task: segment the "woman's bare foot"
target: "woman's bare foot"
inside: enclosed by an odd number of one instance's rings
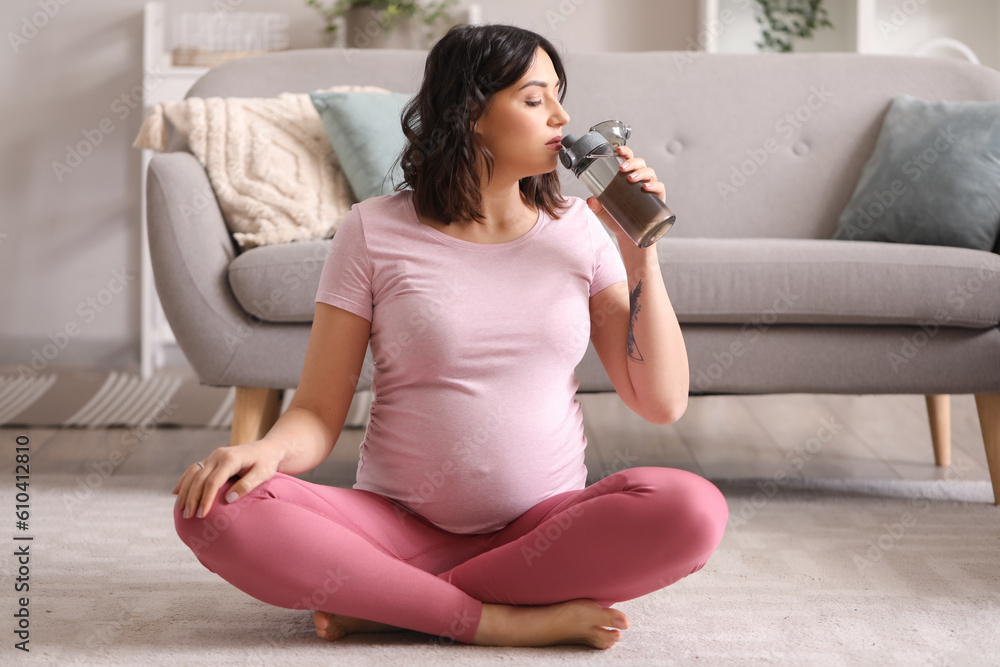
[[[405,628],[398,627],[365,619],[361,619],[317,610],[314,614],[314,622],[318,636],[329,641],[335,641],[345,635],[355,633],[386,632],[401,631]]]
[[[492,646],[545,646],[559,644],[584,644],[601,649],[608,649],[621,639],[621,632],[617,628],[626,629],[630,623],[624,613],[618,610],[604,607],[593,600],[582,598],[545,606],[520,606],[484,604],[482,616],[473,640],[474,644]]]

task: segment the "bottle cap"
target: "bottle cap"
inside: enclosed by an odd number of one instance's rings
[[[563,147],[560,151],[560,159],[564,167],[577,171],[585,157],[595,152],[606,153],[610,156],[614,151],[606,137],[599,132],[592,131],[578,138],[572,134],[565,135],[562,140]],[[603,145],[607,148],[599,150]]]
[[[621,145],[625,145],[631,134],[631,127],[620,120],[607,120],[590,127],[590,131],[596,131],[600,133],[616,148]]]

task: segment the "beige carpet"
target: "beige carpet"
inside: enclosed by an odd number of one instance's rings
[[[541,665],[996,665],[1000,644],[1000,509],[990,504],[991,492],[986,482],[896,483],[862,486],[845,481],[774,488],[758,481],[716,481],[729,501],[732,520],[720,546],[703,570],[653,594],[615,605],[629,615],[632,624],[619,644],[606,652],[575,645],[547,648],[500,648],[437,644],[431,636],[415,632],[352,635],[332,645],[314,636],[309,612],[278,608],[256,601],[202,567],[174,533],[172,519],[174,477],[114,476],[100,482],[83,477],[34,474],[31,479],[30,528],[17,534],[30,536],[30,654],[13,650],[13,578],[17,565],[9,547],[0,559],[3,581],[2,664],[49,665]],[[3,509],[8,512],[7,545],[12,544],[14,496],[11,480],[0,488]]]

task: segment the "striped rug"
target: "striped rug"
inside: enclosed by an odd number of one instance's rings
[[[144,381],[138,372],[108,369],[67,368],[41,373],[26,373],[9,366],[0,366],[0,426],[21,427],[128,427],[146,425],[230,429],[233,419],[234,387],[203,386],[190,368],[162,369]],[[361,429],[367,425],[372,393],[366,391],[355,394],[344,426]],[[295,392],[291,389],[284,391],[281,412],[287,408]]]
[[[189,370],[163,370],[144,381],[138,373],[116,370],[71,368],[42,373],[19,373],[14,368],[0,369],[0,426],[114,427],[149,424],[228,429],[231,425],[235,389],[203,386]]]

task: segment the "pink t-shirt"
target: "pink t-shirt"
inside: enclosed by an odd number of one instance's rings
[[[606,229],[580,198],[568,197],[571,204],[557,220],[540,211],[536,224],[524,235],[507,243],[481,244],[457,239],[419,222],[409,190],[356,203],[335,232],[315,299],[369,319],[374,367],[370,420],[361,447],[355,487],[387,496],[448,532],[471,534],[497,531],[541,501],[561,492],[585,488],[587,471],[584,462],[586,444],[574,370],[587,350],[590,330],[589,298],[614,283],[627,280],[623,262]]]

